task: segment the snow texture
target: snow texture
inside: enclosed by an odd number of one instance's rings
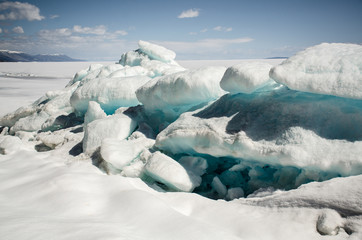
[[[271,69],[270,73],[270,77],[276,81],[287,86],[292,89],[302,91],[314,93],[331,95],[349,98],[362,99],[362,46],[354,44],[332,43],[324,43],[319,45],[308,48],[298,53],[285,61],[281,64]]]

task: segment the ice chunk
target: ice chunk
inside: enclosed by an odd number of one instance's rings
[[[33,113],[32,115],[19,119],[10,130],[11,133],[14,133],[18,131],[30,131],[28,132],[40,130],[45,121],[51,116],[44,111],[40,111],[39,113]]]
[[[130,140],[125,140],[113,139],[109,138],[102,141],[101,149],[101,153],[102,157],[107,163],[112,165],[115,169],[122,170],[126,166],[139,157],[139,156],[144,150],[149,148],[153,146],[155,140],[150,139],[145,137],[141,137],[136,139]]]
[[[225,73],[221,80],[220,84],[221,88],[233,94],[238,93],[250,93],[254,91],[264,85],[269,81],[274,81],[269,78],[269,72],[272,67],[272,65],[268,63],[264,62],[245,62],[228,68]]]
[[[212,181],[211,185],[213,189],[217,192],[220,198],[224,198],[225,197],[227,193],[227,189],[225,185],[223,185],[223,184],[217,176],[215,176]]]
[[[226,67],[206,67],[198,69],[180,72],[153,79],[138,89],[136,92],[137,97],[140,102],[144,104],[145,108],[149,110],[159,110],[167,113],[176,115],[181,113],[191,107],[195,105],[215,99],[224,94],[224,91],[220,88],[219,83],[225,71]]]
[[[132,51],[122,54],[121,58],[119,61],[120,64],[124,66],[140,66],[142,61],[145,61],[150,60],[148,56],[140,51],[141,50],[135,50],[137,51]]]
[[[317,230],[323,235],[337,235],[340,229],[344,227],[344,222],[340,215],[335,211],[327,210],[325,210],[319,217],[317,223]]]
[[[88,108],[86,113],[84,117],[84,124],[87,124],[93,121],[98,119],[102,119],[106,117],[107,116],[105,112],[102,109],[98,103],[93,101],[90,101],[88,104]]]
[[[0,154],[1,154],[5,155],[10,154],[19,150],[23,144],[19,137],[12,136],[6,135],[8,136],[0,136]]]
[[[206,159],[200,157],[184,156],[177,161],[184,167],[189,171],[193,172],[194,174],[198,176],[202,176],[205,173],[208,166]]]
[[[162,153],[157,151],[157,152],[153,153],[148,161],[145,166],[145,173],[154,179],[164,184],[171,189],[178,191],[190,192],[201,183],[194,183],[184,167],[183,167],[177,162],[173,159],[166,155]]]
[[[144,41],[140,40],[138,43],[140,50],[140,51],[144,53],[152,59],[162,61],[168,63],[173,62],[176,56],[175,52],[172,51],[161,46]]]
[[[135,106],[139,104],[139,103],[136,97],[135,92],[138,88],[147,82],[151,78],[144,76],[135,76],[137,77],[113,78],[98,78],[88,82],[78,88],[73,94],[70,99],[71,104],[75,110],[83,114],[87,111],[89,101],[95,101],[99,103],[104,111],[108,114],[112,114],[116,109],[120,107],[124,107]]]
[[[244,192],[242,188],[238,187],[234,188],[232,188],[228,189],[226,197],[227,200],[231,200],[240,198],[244,197]]]
[[[82,81],[87,81],[96,78],[100,72],[103,65],[101,64],[91,64],[87,69],[81,70],[75,74],[75,75],[71,81],[67,84],[67,88],[68,87],[72,85],[77,82]]]
[[[349,98],[362,99],[362,46],[354,44],[332,43],[325,43],[308,48],[283,62],[279,65],[271,69],[270,73],[270,77],[276,81],[285,85],[292,89],[302,91],[323,94],[332,95]]]
[[[101,68],[99,74],[98,73],[97,78],[102,78],[107,77],[114,72],[118,70],[120,70],[124,68],[122,65],[118,64],[112,64],[105,66]]]
[[[137,125],[136,121],[124,114],[116,114],[107,117],[103,119],[99,119],[94,121],[87,124],[84,130],[83,149],[85,153],[90,154],[94,152],[97,148],[101,146],[103,139],[110,138],[115,138],[121,140],[127,138],[133,132]]]
[[[150,72],[145,68],[141,66],[135,66],[131,67],[127,66],[123,68],[116,71],[115,71],[108,76],[110,78],[130,77],[135,76],[146,76],[153,77],[154,75],[154,74]]]
[[[361,101],[299,92],[286,89],[282,89],[271,94],[267,93],[226,95],[204,109],[185,113],[158,135],[155,146],[162,150],[175,154],[208,154],[215,157],[228,157],[240,159],[248,159],[266,164],[275,165],[290,166],[334,172],[344,175],[358,174],[362,173],[362,112]]]

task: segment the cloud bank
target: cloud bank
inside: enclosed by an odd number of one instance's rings
[[[38,20],[39,21],[44,19],[44,16],[42,16],[41,17],[39,8],[29,3],[13,2],[5,1],[7,2],[4,2],[0,3],[0,20],[25,20],[23,19],[30,21]]]

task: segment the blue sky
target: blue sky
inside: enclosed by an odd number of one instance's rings
[[[262,58],[278,56],[290,56],[306,47],[324,42],[362,43],[362,0],[224,0],[220,1],[204,0],[163,1],[159,0],[68,0],[64,1],[52,0],[0,1],[0,49],[23,51],[30,53],[64,53],[72,57],[90,60],[118,60],[123,52],[137,49],[137,40],[143,40],[160,44],[177,52],[177,59],[223,59]]]

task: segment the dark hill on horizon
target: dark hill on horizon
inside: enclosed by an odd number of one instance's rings
[[[13,51],[5,50],[0,50],[0,62],[68,62],[83,61],[85,60],[74,59],[66,55],[62,54],[41,54],[33,55],[22,52]]]

